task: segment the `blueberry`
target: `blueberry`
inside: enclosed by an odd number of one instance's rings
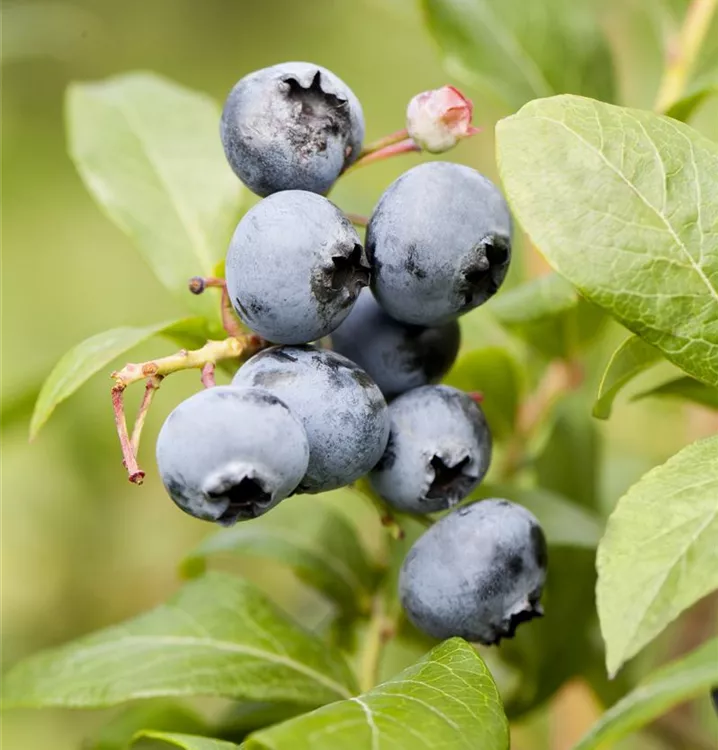
[[[286,191],[271,196],[253,207],[240,221],[233,235],[226,258],[226,272],[228,292],[237,313],[244,323],[267,340],[284,344],[301,344],[316,340],[332,332],[348,314],[362,287],[368,284],[370,271],[367,257],[356,231],[348,219],[327,199],[307,191]]]
[[[469,495],[485,476],[491,460],[492,442],[489,430],[481,408],[465,393],[449,386],[435,386],[429,385],[412,390],[395,399],[390,405],[391,433],[385,454],[369,476],[372,487],[382,498],[397,509],[420,514],[443,510],[453,506]]]
[[[385,448],[389,433],[389,417],[386,403],[379,389],[370,377],[354,363],[330,351],[305,346],[301,347],[272,347],[254,356],[241,367],[233,381],[235,385],[256,386],[267,389],[284,401],[304,425],[309,441],[310,456],[307,472],[300,485],[299,491],[313,493],[334,489],[349,484],[367,473],[377,463]]]
[[[374,267],[372,287],[378,302],[393,318],[417,325],[440,325],[486,302],[499,288],[508,270],[511,251],[511,221],[508,206],[496,186],[473,169],[453,163],[429,162],[411,169],[392,183],[382,196],[372,215],[367,228],[367,251]]]
[[[434,637],[442,639],[456,636],[488,645],[513,636],[518,625],[543,614],[539,601],[546,578],[547,552],[544,534],[536,518],[524,508],[505,500],[491,499],[456,509],[427,530],[412,547],[403,564],[399,579],[400,599],[410,620],[421,630]]]
[[[260,196],[266,196],[281,190],[302,189],[325,195],[345,168],[357,158],[361,150],[364,133],[364,121],[360,102],[345,83],[325,68],[305,62],[287,62],[250,73],[237,83],[228,96],[221,118],[220,133],[226,156],[233,170],[247,187]]]
[[[306,471],[309,454],[307,437],[303,426],[280,399],[266,390],[218,386],[198,392],[177,406],[168,417],[160,431],[157,443],[157,462],[164,485],[174,502],[190,515],[226,526],[262,515],[294,491]]]
[[[387,399],[391,399],[413,388],[439,381],[451,367],[458,352],[460,340],[460,330],[456,321],[433,327],[416,326],[399,322],[387,315],[378,304],[369,289],[363,289],[349,315],[331,336],[334,350],[352,360],[366,371],[375,381]]]

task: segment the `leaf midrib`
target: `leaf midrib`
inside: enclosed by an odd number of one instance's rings
[[[158,648],[165,647],[196,647],[239,654],[265,660],[273,663],[282,665],[308,677],[320,684],[330,689],[342,698],[347,699],[351,698],[352,694],[346,687],[306,665],[291,658],[277,654],[254,647],[211,638],[200,638],[192,636],[134,636],[124,636],[108,642],[87,647],[77,651],[71,656],[75,659],[80,658],[85,659],[94,657],[99,652],[112,650],[123,644],[151,645]]]

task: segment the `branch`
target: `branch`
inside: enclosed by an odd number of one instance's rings
[[[681,30],[669,48],[667,63],[653,109],[660,113],[664,113],[683,96],[690,76],[694,67],[718,4],[718,0],[692,0],[686,13]]]
[[[262,338],[253,334],[243,334],[221,341],[209,341],[200,349],[189,351],[184,349],[175,354],[141,363],[128,363],[122,369],[111,374],[115,382],[111,391],[114,416],[123,456],[123,462],[127,470],[130,482],[141,484],[145,475],[138,465],[137,460],[140,438],[146,416],[156,391],[164,377],[173,373],[189,369],[200,369],[202,373],[202,383],[207,387],[214,385],[214,366],[219,361],[230,359],[247,359],[266,345]],[[146,380],[145,393],[136,420],[131,438],[129,437],[124,409],[123,394],[126,387],[141,380]]]

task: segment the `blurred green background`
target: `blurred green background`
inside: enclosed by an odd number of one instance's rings
[[[171,406],[200,385],[196,373],[175,376],[164,383],[148,423],[141,459],[149,474],[139,490],[125,481],[112,420],[108,377],[98,375],[58,411],[33,445],[26,440],[32,401],[42,381],[59,357],[73,344],[108,327],[148,323],[182,315],[182,310],[155,280],[125,236],[103,216],[86,191],[64,149],[63,98],[67,84],[139,69],[153,70],[222,100],[237,79],[251,70],[288,59],[310,59],[331,69],[349,83],[364,105],[368,141],[402,127],[406,102],[417,92],[455,81],[445,72],[417,4],[409,0],[254,0],[158,0],[2,3],[2,661],[4,667],[33,652],[125,618],[154,605],[177,586],[176,566],[183,554],[212,529],[178,512],[163,492],[153,467],[153,438]],[[718,422],[704,410],[651,400],[629,405],[624,397],[611,421],[598,426],[606,438],[602,461],[602,501],[607,511],[630,483],[692,439],[716,431]],[[654,0],[603,3],[595,21],[607,30],[615,57],[622,103],[650,107],[661,72],[663,30],[650,10]],[[27,711],[5,716],[2,735],[4,750],[71,750],[105,720],[109,712]],[[596,711],[593,700],[578,686],[515,733],[515,747],[560,750],[577,722],[582,729]],[[410,156],[363,170],[341,182],[332,197],[346,211],[368,214],[386,184],[421,157]],[[448,158],[467,163],[495,178],[492,134],[494,121],[507,113],[480,91],[467,90],[475,104],[475,123],[486,130],[479,137],[461,144]],[[316,602],[280,567],[253,565],[244,573],[263,584],[274,599],[311,623]],[[615,327],[591,355],[589,377],[581,407],[586,413],[603,362],[623,334]],[[718,139],[718,103],[707,103],[691,124]],[[541,262],[527,249],[516,258],[513,281],[541,272]],[[653,652],[670,655],[686,633],[678,626],[661,639]],[[135,361],[171,352],[172,346],[157,339],[131,355]],[[469,321],[478,340],[483,334],[480,310]],[[715,625],[715,606],[709,605],[699,617]],[[381,533],[370,518],[365,527],[367,538]],[[662,747],[663,743],[641,745],[632,740],[625,747]],[[666,376],[666,368],[641,383]]]

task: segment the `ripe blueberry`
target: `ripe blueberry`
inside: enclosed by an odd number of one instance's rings
[[[307,191],[285,191],[271,196],[254,206],[240,221],[233,235],[226,258],[227,288],[236,312],[244,323],[267,340],[284,344],[301,344],[316,340],[332,332],[348,314],[362,287],[368,284],[370,271],[367,257],[356,231],[348,219],[327,199]]]
[[[412,547],[403,564],[399,580],[399,588],[402,604],[410,620],[421,630],[434,637],[443,639],[456,636],[488,645],[513,636],[518,625],[543,614],[539,601],[546,578],[547,550],[543,532],[536,518],[524,508],[505,500],[491,499],[456,509],[427,530]]]
[[[348,86],[334,74],[320,66],[304,62],[287,62],[250,73],[236,84],[229,95],[222,114],[220,132],[226,156],[233,170],[247,187],[262,197],[281,190],[300,189],[325,195],[345,168],[357,158],[361,150],[364,133],[364,120],[360,103]]]
[[[274,347],[260,352],[245,363],[239,370],[233,381],[234,385],[263,387],[280,398],[303,423],[309,442],[309,465],[298,491],[316,493],[347,485],[364,475],[376,464],[385,449],[389,433],[389,416],[385,400],[373,380],[354,363],[335,353],[309,346],[297,347]]]
[[[372,288],[379,304],[395,319],[418,325],[440,325],[486,302],[499,288],[508,270],[511,247],[511,221],[507,204],[496,186],[473,169],[453,163],[431,162],[410,169],[389,186],[382,196],[372,215],[367,228],[367,251],[373,264]]]
[[[226,526],[262,515],[294,491],[306,471],[309,453],[307,437],[303,426],[280,399],[266,390],[218,386],[198,392],[177,406],[168,417],[160,431],[156,447],[158,468],[166,489],[176,504],[190,515]]]
[[[387,315],[377,303],[369,289],[363,289],[347,318],[332,334],[333,349],[358,364],[372,377],[388,400],[414,388],[439,381],[451,367],[458,352],[460,340],[460,330],[456,321],[433,327],[416,326],[399,322]]]
[[[490,464],[492,445],[491,436],[481,408],[465,393],[449,386],[431,385],[408,391],[390,403],[391,431],[386,451],[369,476],[372,487],[387,502],[398,509],[414,513],[428,513],[447,509],[468,496],[484,477]]]

